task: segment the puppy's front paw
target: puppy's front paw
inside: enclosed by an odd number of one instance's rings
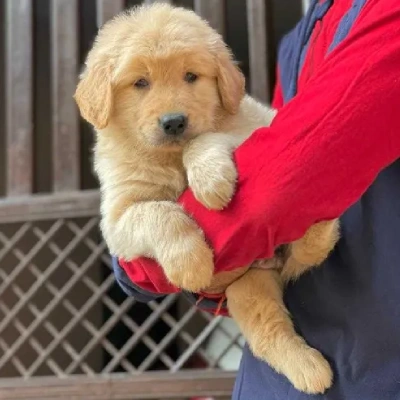
[[[210,248],[209,248],[200,234],[193,234],[181,238],[174,246],[170,246],[168,253],[163,257],[162,264],[165,273],[169,281],[174,285],[182,289],[192,292],[198,292],[210,285],[214,271],[213,254]]]
[[[233,196],[237,178],[237,173],[235,165],[231,158],[227,156],[219,157],[217,153],[214,157],[205,157],[201,160],[193,165],[187,172],[189,185],[193,192],[197,200],[210,209],[221,210],[229,203]]]
[[[214,271],[213,256],[212,251],[205,241],[203,234],[194,221],[180,210],[179,212],[171,215],[168,223],[165,229],[165,235],[157,246],[157,252],[156,257],[163,268],[165,274],[169,281],[176,286],[182,289],[193,292],[198,292],[210,285]]]

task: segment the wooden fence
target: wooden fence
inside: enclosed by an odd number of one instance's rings
[[[89,126],[80,120],[72,97],[80,67],[98,28],[107,20],[125,8],[141,2],[125,0],[0,0],[0,165],[0,400],[79,399],[83,400],[136,399],[189,399],[201,395],[222,399],[230,396],[235,372],[223,371],[236,368],[242,345],[242,338],[233,323],[198,311],[179,296],[173,296],[144,305],[124,296],[114,282],[106,247],[98,232],[99,193],[91,169],[90,149],[93,134]],[[261,100],[269,102],[273,86],[275,49],[280,36],[300,18],[304,4],[298,0],[178,0],[173,3],[194,9],[222,33],[237,57],[248,79],[248,90]]]

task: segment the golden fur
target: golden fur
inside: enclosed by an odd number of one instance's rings
[[[323,356],[297,335],[282,299],[283,284],[323,261],[334,246],[338,235],[337,220],[313,225],[303,238],[289,245],[289,254],[283,266],[278,258],[262,262],[280,268],[266,269],[244,267],[236,271],[213,274],[213,253],[204,240],[203,233],[175,201],[187,186],[191,187],[197,199],[211,209],[222,209],[234,194],[236,171],[232,158],[232,151],[257,128],[271,124],[275,112],[245,95],[243,74],[236,68],[229,51],[220,36],[192,11],[160,4],[136,8],[117,17],[102,28],[89,55],[75,95],[82,116],[94,126],[97,132],[95,150],[95,169],[99,177],[102,197],[101,212],[101,229],[111,252],[128,260],[142,256],[155,258],[162,266],[167,277],[173,284],[190,291],[226,292],[230,313],[237,322],[255,355],[267,362],[279,372],[285,374],[297,389],[311,393],[321,393],[331,385],[332,371]],[[158,123],[160,116],[173,111],[188,115],[188,127],[182,136],[170,138],[163,132]],[[190,84],[184,78],[188,72],[196,74],[199,78]],[[150,84],[144,87],[135,87],[143,78]]]

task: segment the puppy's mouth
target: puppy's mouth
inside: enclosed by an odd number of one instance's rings
[[[181,148],[191,139],[190,135],[183,135],[176,137],[171,137],[163,135],[163,136],[159,138],[158,146],[160,146],[168,148]]]
[[[190,125],[189,125],[183,133],[177,134],[172,135],[166,134],[160,130],[157,130],[152,137],[151,144],[156,147],[175,148],[179,148],[183,147],[186,143],[192,139],[197,136],[197,135]]]
[[[164,136],[160,138],[158,146],[173,146],[182,147],[186,142],[187,144],[188,139],[182,136],[183,137],[166,137]]]

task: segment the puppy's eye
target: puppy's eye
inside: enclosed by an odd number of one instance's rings
[[[198,78],[198,75],[197,75],[193,73],[190,72],[186,73],[184,78],[186,82],[191,83],[195,82]]]
[[[137,88],[144,88],[149,86],[149,83],[146,79],[142,78],[138,80],[134,83],[134,86]]]

